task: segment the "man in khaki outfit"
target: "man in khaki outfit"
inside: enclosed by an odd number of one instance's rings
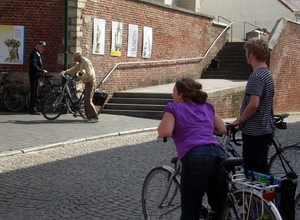
[[[85,98],[84,103],[85,113],[87,118],[87,122],[90,123],[98,122],[98,115],[94,105],[92,101],[93,97],[96,80],[95,72],[92,63],[87,58],[82,56],[80,52],[77,52],[73,54],[73,58],[76,63],[76,65],[71,68],[64,71],[63,72],[64,74],[73,75],[79,79],[80,80],[85,84],[84,96]]]

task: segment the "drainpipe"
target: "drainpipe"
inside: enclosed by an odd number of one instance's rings
[[[64,55],[64,69],[66,70],[68,67],[68,11],[69,7],[68,0],[65,0],[65,16],[64,33],[64,52],[65,50]]]
[[[65,14],[64,35],[64,70],[68,69],[68,16],[69,6],[68,1],[70,0],[65,0]],[[66,82],[66,79],[64,78],[62,78],[62,84],[63,86]],[[68,108],[67,108],[65,113],[68,114],[69,112]]]

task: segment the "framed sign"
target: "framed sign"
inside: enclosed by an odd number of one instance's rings
[[[105,20],[94,18],[93,38],[93,49],[92,53],[95,54],[104,55],[105,49]]]
[[[123,24],[119,22],[114,22],[113,20],[112,25],[112,31],[111,48],[111,56],[121,57],[122,46],[123,28]]]
[[[0,25],[0,64],[9,64],[22,65],[24,64],[25,40],[25,28],[24,26],[4,25]]]
[[[129,24],[128,33],[128,49],[127,56],[130,57],[137,57],[138,41],[138,25]]]
[[[142,57],[145,58],[151,58],[152,50],[152,28],[150,27],[144,27],[143,32],[143,46]]]

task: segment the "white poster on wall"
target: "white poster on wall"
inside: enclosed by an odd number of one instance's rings
[[[93,36],[93,48],[92,53],[95,54],[104,55],[105,51],[105,20],[101,19],[94,18]]]
[[[123,28],[123,24],[119,22],[114,22],[113,20],[112,25],[112,31],[111,48],[111,56],[117,56],[117,57],[121,56],[122,46],[122,42]]]
[[[142,57],[145,58],[151,58],[152,48],[152,38],[153,40],[152,33],[152,28],[150,27],[144,27],[143,32],[143,46]]]
[[[130,57],[137,57],[138,41],[138,25],[129,24],[128,33],[128,49],[127,56]]]
[[[0,25],[0,64],[5,64],[20,65],[24,64],[25,32],[25,28],[24,26],[4,25]]]

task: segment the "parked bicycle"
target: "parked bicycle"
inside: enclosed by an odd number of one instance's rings
[[[273,175],[282,179],[289,179],[294,182],[298,183],[298,177],[300,174],[300,147],[296,145],[282,147],[276,135],[273,136],[272,144],[269,148],[268,160],[269,173]],[[236,136],[238,130],[232,129],[223,138],[221,142],[226,150],[226,155],[236,157],[242,157],[241,156],[234,147],[242,145],[242,138]],[[286,129],[287,127],[286,122],[283,120],[289,116],[289,114],[282,114],[280,115],[274,115],[274,118],[277,129]],[[296,189],[294,202],[295,204],[295,213],[296,219],[300,219],[300,190],[298,186]],[[240,165],[238,172],[243,170]]]
[[[9,72],[1,72],[3,75],[2,79],[0,83],[0,101],[3,102],[4,106],[9,110],[14,112],[23,110],[25,106],[25,94],[21,89],[11,86],[14,84],[19,83],[17,84],[21,84],[24,82],[16,81],[11,81],[6,78],[9,74]]]
[[[60,75],[66,79],[65,83],[61,89],[57,92],[54,94],[49,95],[44,102],[42,106],[42,113],[45,118],[49,120],[53,120],[58,118],[62,113],[67,112],[67,110],[72,113],[74,117],[80,116],[85,119],[86,118],[84,108],[84,92],[82,92],[76,89],[76,87],[75,78],[71,76],[63,74]]]
[[[235,157],[223,158],[218,158],[220,165],[226,169],[227,182],[229,187],[228,198],[225,202],[221,216],[223,220],[234,219],[246,219],[253,220],[264,219],[281,220],[280,215],[273,201],[276,195],[273,190],[279,185],[273,185],[256,182],[245,178],[244,174],[235,174],[236,170],[236,166],[242,166],[243,162],[243,158]],[[143,214],[145,219],[179,219],[181,211],[180,204],[180,176],[181,164],[177,157],[174,157],[171,162],[175,165],[174,170],[171,166],[164,165],[153,169],[149,172],[144,181],[142,191],[142,206]],[[199,219],[209,220],[213,218],[214,212],[208,208],[205,199],[202,202],[202,207],[199,207]]]
[[[46,97],[50,95],[55,93],[54,86],[52,81],[53,75],[44,75],[41,81],[39,86],[37,98],[37,102],[36,103],[38,108],[40,108],[42,107],[42,103],[45,101]],[[26,96],[26,106],[29,108],[31,96],[31,91],[29,91]]]

